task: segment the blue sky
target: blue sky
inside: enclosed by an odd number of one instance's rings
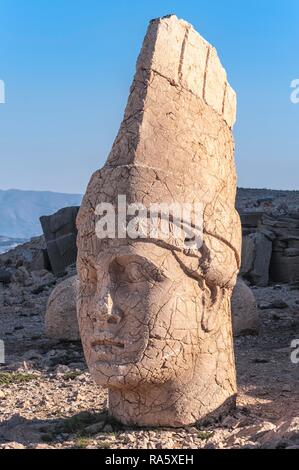
[[[16,188],[70,192],[83,192],[92,172],[103,165],[120,124],[134,72],[135,63],[149,19],[172,13],[191,22],[204,37],[216,47],[231,83],[238,93],[238,121],[234,131],[236,143],[236,156],[239,187],[266,187],[280,189],[299,189],[299,105],[290,103],[291,81],[299,77],[299,0],[225,0],[190,0],[170,1],[112,0],[108,2],[97,0],[0,0],[0,77],[6,84],[6,104],[0,106],[0,189]]]

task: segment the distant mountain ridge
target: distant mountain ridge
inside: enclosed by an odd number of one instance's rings
[[[12,189],[10,190],[0,190],[0,251],[6,249],[8,245],[13,245],[22,241],[14,239],[28,239],[42,234],[41,226],[38,218],[43,215],[49,215],[64,207],[73,206],[80,206],[83,195],[77,194],[58,193],[49,191],[29,191]],[[280,190],[245,188],[238,188],[237,195],[237,207],[240,211],[247,210],[261,210],[261,207],[257,207],[257,200],[264,197],[273,198],[275,201],[275,205],[283,204],[288,206],[288,210],[299,211],[299,190]],[[7,240],[9,238],[14,240]]]
[[[64,207],[71,206],[80,206],[83,195],[77,194],[58,193],[47,191],[28,191],[12,189],[10,190],[0,190],[0,236],[4,237],[28,239],[32,237],[40,235],[42,232],[41,226],[38,218],[43,215],[49,215]]]
[[[18,238],[14,238],[4,237],[0,236],[0,254],[4,253],[14,248],[20,244],[25,243],[27,239]]]

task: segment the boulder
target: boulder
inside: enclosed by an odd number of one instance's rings
[[[46,241],[48,255],[53,273],[58,275],[59,274],[64,273],[67,267],[76,262],[77,250],[76,240],[77,236],[76,219],[79,207],[74,206],[61,209],[53,215],[40,217],[40,220]]]
[[[78,281],[76,276],[72,276],[63,281],[54,288],[49,298],[45,318],[45,333],[49,338],[61,340],[69,340],[74,341],[80,339],[77,318],[76,307],[77,285]]]
[[[259,286],[267,286],[269,282],[269,274],[272,251],[272,241],[264,234],[260,232],[255,232],[243,237],[242,254],[242,258],[241,275],[253,284]]]
[[[0,269],[0,283],[5,284],[9,284],[11,282],[12,278],[12,276],[10,272],[6,270]]]
[[[259,330],[259,319],[257,306],[255,297],[252,291],[241,278],[238,278],[236,285],[233,292],[232,299],[232,312],[233,330],[234,336],[240,336],[250,334],[258,334]]]

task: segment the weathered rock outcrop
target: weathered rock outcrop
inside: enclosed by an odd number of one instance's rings
[[[227,412],[235,404],[236,384],[232,337],[230,299],[240,264],[240,221],[235,209],[236,180],[234,158],[234,146],[231,131],[236,112],[236,95],[227,82],[226,74],[214,49],[186,22],[172,16],[151,21],[137,64],[137,69],[123,121],[105,166],[92,177],[78,215],[78,271],[80,283],[78,301],[79,325],[87,363],[97,383],[109,388],[109,410],[114,417],[126,424],[182,426]],[[99,204],[111,204],[118,214],[118,195],[126,196],[127,205],[140,203],[146,208],[144,218],[136,225],[148,226],[148,210],[153,203],[202,205],[203,213],[203,229],[202,244],[196,248],[186,249],[189,235],[174,237],[176,218],[168,218],[169,234],[163,237],[156,233],[146,233],[146,238],[130,236],[126,233],[101,239],[96,233],[100,220]],[[197,227],[193,220],[188,226],[191,233]],[[157,217],[161,224],[165,215],[162,210]],[[125,219],[125,225],[130,223],[130,219]]]

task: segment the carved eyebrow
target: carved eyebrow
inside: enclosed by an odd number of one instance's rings
[[[135,242],[137,242],[141,241],[144,243],[151,243],[153,244],[169,250],[173,252],[182,252],[182,249],[164,240],[152,239],[136,239]],[[223,243],[234,252],[234,254],[238,268],[239,270],[241,263],[241,259],[237,249],[228,241],[223,237],[219,235],[215,234],[204,229],[204,234],[208,235],[214,238]],[[193,252],[190,253],[186,252],[186,256],[189,256],[194,258],[198,258],[198,254]]]
[[[148,260],[147,259],[137,254],[131,253],[127,253],[129,254],[115,254],[112,259],[111,262],[115,261],[116,262],[121,265],[126,265],[129,263],[135,262],[135,263],[139,264],[143,263]]]

